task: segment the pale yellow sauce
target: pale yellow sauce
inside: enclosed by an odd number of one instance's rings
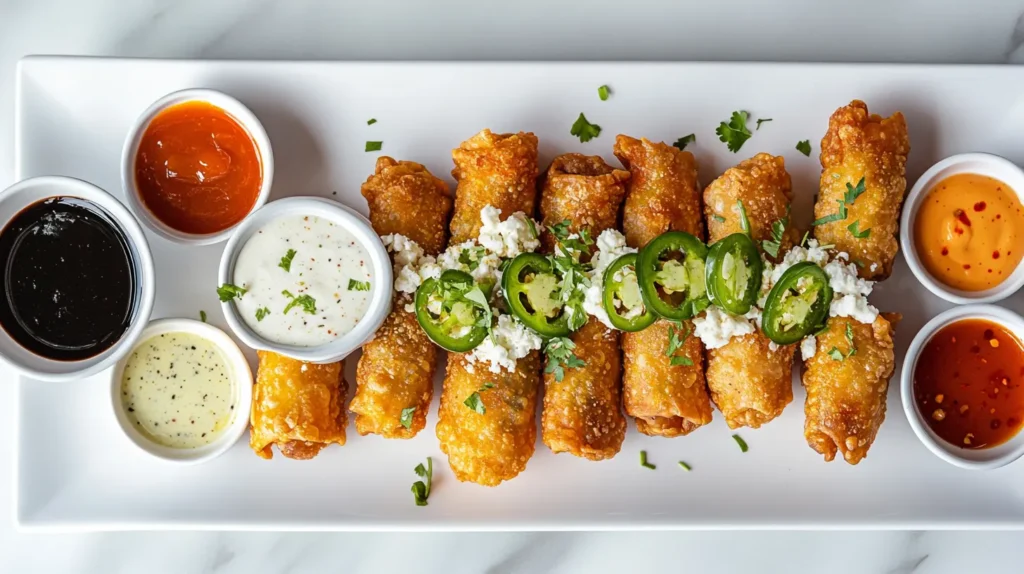
[[[173,332],[155,336],[140,343],[134,350],[128,360],[121,380],[121,400],[129,421],[140,433],[156,443],[168,447],[186,449],[201,447],[214,441],[232,420],[237,399],[237,389],[231,377],[228,363],[221,350],[210,341],[194,334],[182,332]]]

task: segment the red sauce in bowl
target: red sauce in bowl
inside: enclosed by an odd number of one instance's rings
[[[152,119],[143,135],[135,160],[136,185],[142,202],[156,218],[173,229],[189,234],[208,234],[220,232],[237,224],[250,212],[258,199],[263,179],[261,156],[256,144],[243,126],[223,109],[204,101],[190,101],[166,108]]]
[[[923,419],[938,436],[950,443],[966,449],[982,449],[1000,445],[1015,436],[1020,429],[1024,411],[1024,346],[1014,334],[998,323],[982,319],[964,319],[943,327],[928,341],[917,361],[914,374],[914,399]]]

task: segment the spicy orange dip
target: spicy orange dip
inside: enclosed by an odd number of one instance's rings
[[[914,372],[913,393],[918,410],[930,428],[945,441],[966,449],[984,449],[1002,444],[1018,433],[1024,414],[1024,346],[1012,333],[998,323],[982,319],[964,319],[943,327],[927,343],[917,361]]]
[[[135,160],[136,184],[142,201],[155,217],[168,226],[182,232],[196,234],[216,233],[232,227],[243,219],[255,204],[261,189],[263,173],[259,150],[245,128],[224,110],[207,102],[190,101],[167,108],[154,117],[144,132]]]
[[[980,291],[994,287],[1010,276],[1024,255],[1024,215],[1021,202],[1015,191],[997,179],[972,173],[961,173],[945,178],[929,191],[919,209],[915,223],[914,240],[923,265],[934,278],[951,287],[966,291]]]

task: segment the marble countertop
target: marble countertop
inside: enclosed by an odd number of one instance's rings
[[[501,3],[464,0],[378,0],[374,2],[237,0],[212,2],[205,0],[0,0],[0,189],[13,181],[13,88],[15,63],[26,54],[66,54],[190,58],[312,59],[762,60],[963,63],[1024,63],[1024,0],[864,0],[844,3],[803,0],[633,1],[619,4],[600,0],[521,0]],[[910,574],[1013,571],[1024,559],[1019,533],[897,532],[783,532],[418,534],[130,533],[31,535],[16,533],[12,523],[12,440],[0,441],[0,498],[0,572],[209,572],[226,573],[332,571],[361,572],[588,572],[678,568],[722,572],[804,572]],[[0,421],[13,431],[13,381],[0,381]]]

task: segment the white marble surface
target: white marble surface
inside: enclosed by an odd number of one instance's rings
[[[344,59],[629,59],[872,61],[952,63],[1000,63],[1024,61],[1024,0],[863,0],[856,2],[809,0],[720,0],[686,1],[522,0],[503,2],[421,0],[356,2],[174,0],[0,0],[0,187],[6,187],[13,178],[12,126],[14,65],[23,54],[38,53],[200,58]],[[12,526],[11,440],[0,440],[0,572],[216,572],[220,573],[289,572],[583,572],[684,569],[721,572],[942,573],[1019,571],[1024,555],[1020,533],[802,532],[439,534],[126,533],[58,535],[19,535]],[[0,381],[0,424],[12,432],[13,381]]]

